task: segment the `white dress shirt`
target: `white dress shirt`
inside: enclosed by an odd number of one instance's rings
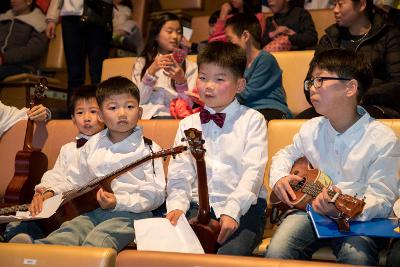
[[[358,113],[363,116],[343,133],[337,132],[325,117],[314,118],[306,122],[295,136],[292,144],[286,147],[273,156],[270,172],[270,183],[271,189],[279,179],[288,175],[295,160],[304,155],[316,169],[320,169],[332,179],[334,185],[341,189],[343,194],[356,195],[360,198],[364,196],[366,204],[362,213],[356,220],[363,221],[378,217],[385,217],[389,216],[399,188],[399,163],[400,149],[399,140],[391,129],[382,123],[374,119],[362,108],[358,106]]]
[[[79,172],[76,176],[71,178],[75,181],[79,181],[80,185],[88,182],[94,178],[106,175],[150,154],[151,152],[148,146],[144,142],[142,132],[142,127],[137,126],[132,134],[121,142],[115,143],[111,142],[108,136],[108,128],[95,135],[80,149]],[[159,158],[154,160],[154,168],[151,160],[121,175],[110,183],[117,201],[115,210],[128,211],[138,213],[152,210],[160,206],[165,201],[165,176],[164,174],[162,160]],[[162,150],[154,141],[152,147],[154,152]],[[70,174],[75,176],[75,173]]]
[[[82,185],[78,176],[79,172],[79,156],[80,148],[76,148],[78,147],[75,141],[66,144],[61,147],[60,151],[54,166],[52,169],[45,172],[39,184],[35,186],[35,190],[39,188],[43,188],[46,190],[52,190],[55,194],[59,194],[65,192],[81,185]],[[84,138],[88,140],[92,137],[81,134],[79,134],[75,139]],[[77,180],[73,180],[77,178]]]
[[[158,70],[153,77],[146,72],[146,73],[142,80],[141,73],[145,63],[144,58],[138,58],[134,66],[132,76],[132,80],[138,87],[140,91],[140,104],[143,109],[142,119],[150,119],[155,116],[170,116],[170,112],[169,109],[171,100],[178,97],[188,97],[182,92],[178,92],[172,85],[171,78],[166,76],[163,69]],[[197,72],[197,64],[191,61],[186,59],[186,66],[185,77],[187,81],[187,87],[190,92],[196,86]]]
[[[205,141],[205,160],[208,179],[208,188],[210,205],[218,218],[223,214],[227,215],[239,222],[241,216],[246,214],[251,205],[256,203],[257,198],[266,198],[266,192],[262,182],[267,161],[267,133],[265,119],[259,112],[241,105],[235,100],[221,112],[227,113],[224,124],[221,129],[212,121],[202,125],[198,113],[189,116],[181,121],[175,140],[175,145],[182,144],[181,138],[185,136],[183,131],[192,127],[202,131],[202,137]],[[167,195],[167,212],[177,209],[187,212],[191,201],[198,202],[198,190],[195,159],[187,151],[170,160],[168,171]],[[216,113],[211,108],[205,107],[211,114]]]
[[[28,109],[27,108],[19,109],[16,108],[11,106],[8,106],[4,105],[0,100],[0,136],[16,123],[21,120],[26,119],[28,119],[27,113]]]

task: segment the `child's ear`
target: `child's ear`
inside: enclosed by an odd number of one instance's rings
[[[238,78],[237,85],[237,89],[236,93],[240,93],[241,92],[245,89],[246,85],[246,81],[245,78],[240,78],[239,80]]]
[[[346,96],[349,97],[357,96],[358,90],[358,81],[354,79],[353,79],[349,81],[346,86]]]
[[[247,41],[249,40],[251,36],[249,32],[250,31],[244,30],[242,34],[242,38],[243,38],[245,42],[249,42]]]
[[[104,124],[104,122],[103,115],[101,110],[99,110],[98,114],[97,112],[97,117],[100,122]]]
[[[142,118],[143,108],[141,107],[139,107],[139,112],[138,113],[139,117],[138,115],[139,118],[137,119],[141,119]]]
[[[74,116],[75,115],[71,115],[71,119],[74,125],[76,126],[76,120]]]

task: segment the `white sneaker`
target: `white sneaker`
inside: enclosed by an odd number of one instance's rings
[[[21,233],[16,235],[8,241],[10,242],[8,243],[18,243],[33,244],[33,240],[30,235],[23,233]]]

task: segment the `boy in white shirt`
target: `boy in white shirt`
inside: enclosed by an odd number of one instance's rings
[[[184,135],[184,129],[195,128],[202,131],[202,136],[205,141],[205,160],[207,169],[209,200],[211,208],[211,217],[219,220],[221,230],[217,240],[220,245],[218,254],[245,255],[250,255],[261,239],[265,223],[266,191],[263,185],[263,180],[267,157],[267,139],[266,122],[262,114],[254,110],[241,105],[234,96],[243,90],[246,84],[243,75],[246,65],[246,53],[239,47],[233,43],[214,42],[207,45],[198,56],[198,64],[199,68],[197,86],[201,100],[205,103],[204,110],[183,119],[180,123],[175,140],[176,145],[182,143],[181,139]],[[198,193],[197,178],[194,159],[190,156],[190,152],[185,152],[170,161],[168,170],[167,199],[167,217],[174,225],[183,213],[189,218],[195,217],[198,209]],[[211,116],[217,116],[222,119],[210,120],[207,124],[204,118],[207,114]]]
[[[36,122],[41,122],[50,119],[50,112],[47,108],[40,104],[35,106],[28,110],[27,108],[18,109],[14,107],[5,105],[0,101],[0,136],[10,128],[16,123],[21,120],[25,120],[29,118]]]
[[[133,224],[134,220],[152,217],[152,210],[158,208],[165,200],[165,177],[161,160],[156,158],[153,162],[149,161],[121,175],[112,181],[111,186],[113,193],[99,189],[95,200],[101,207],[66,222],[58,229],[45,238],[33,241],[39,244],[54,244],[82,246],[109,247],[119,251],[134,240],[134,231]],[[147,156],[153,151],[157,151],[161,149],[154,141],[151,145],[144,142],[142,127],[136,125],[141,116],[142,110],[139,106],[139,90],[130,80],[122,77],[112,77],[98,85],[96,96],[100,109],[99,118],[108,128],[93,136],[81,149],[80,154],[78,173],[70,172],[68,178],[78,183],[78,185],[83,185],[95,178],[106,175],[128,164]]]
[[[37,215],[42,209],[42,205],[44,200],[51,197],[55,194],[59,194],[66,191],[72,186],[76,186],[78,182],[68,178],[70,172],[77,172],[80,146],[92,136],[104,129],[104,123],[98,120],[99,107],[96,98],[96,86],[92,85],[85,85],[76,90],[71,98],[70,105],[70,110],[74,113],[70,115],[79,132],[75,141],[66,144],[61,147],[59,155],[53,169],[47,171],[43,176],[40,184],[35,186],[35,194],[30,205],[29,210],[33,216]],[[35,221],[28,221],[26,222],[15,222],[8,224],[4,235],[5,240],[9,240],[18,233],[25,233],[34,238],[43,238],[44,236],[40,228]]]
[[[335,186],[333,190],[347,194],[365,198],[365,206],[361,214],[355,219],[361,221],[388,217],[397,194],[400,146],[398,138],[390,128],[372,118],[358,103],[372,82],[372,67],[360,56],[348,50],[332,49],[317,55],[310,64],[311,80],[305,81],[305,89],[310,91],[312,102],[318,113],[324,115],[306,122],[295,136],[292,144],[279,151],[272,159],[270,174],[270,185],[280,200],[287,204],[296,199],[294,192],[288,181],[296,182],[303,179],[289,172],[296,159],[305,156],[312,165],[329,176]],[[338,262],[359,265],[375,266],[379,264],[378,252],[384,240],[365,236],[353,236],[324,240],[319,240],[314,232],[312,224],[305,211],[298,210],[285,218],[272,239],[266,252],[266,257],[271,258],[298,259],[311,259],[313,253],[322,246],[328,245],[332,248]],[[311,203],[314,210],[319,213],[334,218],[338,217],[339,213],[328,194],[326,187]]]

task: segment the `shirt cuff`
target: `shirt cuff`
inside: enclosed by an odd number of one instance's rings
[[[166,204],[167,210],[167,214],[172,211],[175,210],[180,210],[184,212],[185,214],[188,211],[189,207],[189,203],[184,203],[176,201],[167,201]]]
[[[155,76],[150,75],[147,71],[143,77],[142,81],[145,85],[150,86],[154,86],[155,83],[157,79],[157,77]]]
[[[188,85],[186,80],[184,83],[180,84],[176,83],[176,80],[175,82],[175,88],[178,93],[183,93],[188,90]]]
[[[231,217],[239,224],[240,222],[241,212],[241,208],[239,204],[238,204],[234,201],[228,201],[221,215],[227,215]]]

